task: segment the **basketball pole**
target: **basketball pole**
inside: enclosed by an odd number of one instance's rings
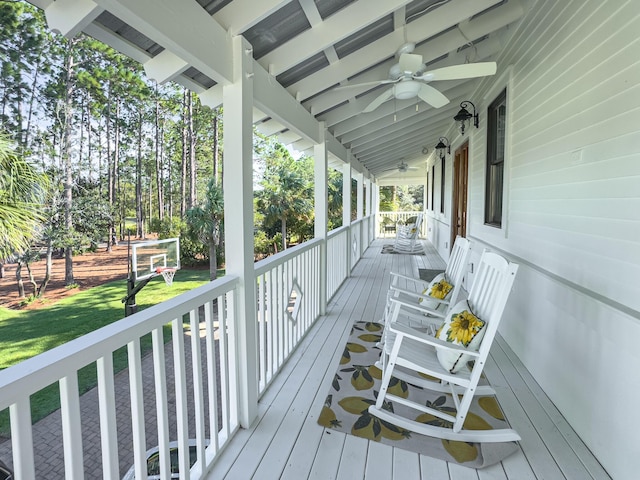
[[[125,317],[126,317],[137,312],[138,310],[135,297],[138,292],[143,289],[150,280],[158,276],[160,274],[156,273],[151,276],[146,278],[136,285],[133,276],[133,271],[131,263],[130,246],[130,232],[128,235],[127,252],[128,264],[127,287],[127,295],[122,299],[125,309]]]

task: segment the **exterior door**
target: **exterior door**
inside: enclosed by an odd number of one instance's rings
[[[467,212],[467,194],[468,172],[468,142],[466,142],[454,152],[453,191],[453,197],[451,239],[450,248],[452,248],[457,234],[466,238]]]

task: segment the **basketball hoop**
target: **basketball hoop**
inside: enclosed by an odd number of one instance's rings
[[[156,269],[156,273],[158,273],[162,275],[164,279],[167,286],[171,286],[173,281],[174,276],[176,272],[176,268],[166,268],[160,267]]]

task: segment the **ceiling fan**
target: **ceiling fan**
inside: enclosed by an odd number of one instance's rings
[[[417,167],[410,167],[406,162],[402,161],[397,165],[392,168],[387,169],[382,171],[382,173],[387,172],[394,171],[396,170],[401,173],[405,173],[408,171],[415,171],[420,169]]]
[[[414,43],[406,43],[396,52],[400,60],[390,68],[389,79],[337,87],[339,89],[372,85],[392,84],[393,86],[385,91],[371,102],[363,111],[365,113],[372,112],[383,103],[393,98],[400,100],[412,98],[417,96],[423,101],[435,108],[439,108],[449,103],[449,99],[443,94],[428,83],[432,81],[476,78],[495,74],[497,69],[496,62],[483,62],[463,64],[439,68],[434,70],[426,71],[422,55],[412,53],[415,47]]]

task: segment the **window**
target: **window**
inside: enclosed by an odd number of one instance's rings
[[[435,183],[435,165],[432,165],[431,178],[431,183],[432,181],[431,188],[431,209],[435,211],[434,197]]]
[[[440,197],[440,211],[443,215],[444,214],[444,210],[445,190],[445,157],[444,154],[441,158],[441,174]]]
[[[488,122],[487,153],[485,203],[485,224],[501,228],[502,224],[503,185],[504,171],[505,141],[506,119],[506,88],[498,96],[489,106],[487,114]]]

